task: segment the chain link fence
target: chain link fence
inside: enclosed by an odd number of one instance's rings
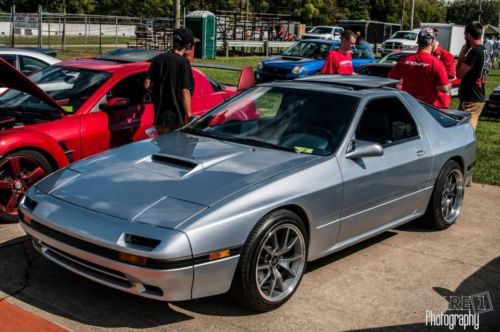
[[[48,48],[55,50],[76,53],[101,53],[107,50],[122,47],[133,47],[164,48],[168,46],[166,33],[161,34],[161,38],[153,31],[153,20],[133,17],[74,14],[64,13],[54,13],[44,12],[40,6],[37,13],[20,13],[15,11],[14,5],[10,13],[0,13],[0,44],[4,46]]]

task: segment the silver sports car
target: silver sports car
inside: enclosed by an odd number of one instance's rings
[[[463,201],[465,180],[472,172],[476,156],[475,135],[465,112],[439,110],[418,101],[406,93],[390,87],[396,81],[372,77],[315,76],[304,80],[272,83],[257,86],[231,99],[178,131],[118,148],[71,165],[49,176],[30,189],[19,208],[22,228],[33,238],[34,246],[48,259],[78,274],[111,287],[149,298],[170,301],[186,300],[230,292],[243,304],[257,311],[272,310],[287,301],[297,289],[309,261],[313,261],[419,217],[434,228],[444,229],[453,224],[459,215]]]

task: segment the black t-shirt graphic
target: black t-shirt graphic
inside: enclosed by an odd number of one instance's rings
[[[182,106],[181,91],[184,89],[189,89],[192,95],[194,88],[194,81],[193,76],[189,62],[186,58],[173,52],[159,55],[152,60],[148,76],[152,83],[153,87],[153,101],[155,108],[155,117],[154,121],[155,125],[165,125],[171,128],[179,128],[183,126],[186,113]]]
[[[461,80],[459,91],[460,100],[470,102],[484,101],[485,97],[485,89],[484,91],[486,76],[490,68],[488,56],[485,49],[482,45],[478,45],[469,49],[465,57],[464,62],[466,65],[470,66],[470,68]]]

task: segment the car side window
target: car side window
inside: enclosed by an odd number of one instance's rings
[[[20,70],[24,75],[28,76],[45,68],[49,65],[48,64],[32,57],[26,56],[20,56]]]
[[[379,143],[383,146],[402,142],[418,137],[418,130],[415,122],[409,112],[400,100],[395,97],[389,97],[372,100],[366,105],[355,134],[356,139]]]
[[[14,67],[17,68],[16,60],[16,56],[10,55],[0,55],[0,59],[1,58],[7,62]]]
[[[146,73],[142,73],[129,76],[123,79],[110,89],[102,99],[97,103],[92,112],[100,111],[99,105],[107,103],[109,99],[120,98],[126,98],[130,100],[130,105],[136,105],[142,103],[144,99],[146,93],[143,87],[144,81],[146,77]]]

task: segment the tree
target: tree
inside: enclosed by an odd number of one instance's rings
[[[462,25],[474,20],[478,20],[480,13],[481,15],[481,22],[483,25],[490,24],[497,26],[499,21],[499,16],[500,0],[481,0],[481,6],[479,6],[479,0],[456,0],[453,2],[448,3],[446,21]],[[479,7],[481,7],[481,14],[479,11]]]

